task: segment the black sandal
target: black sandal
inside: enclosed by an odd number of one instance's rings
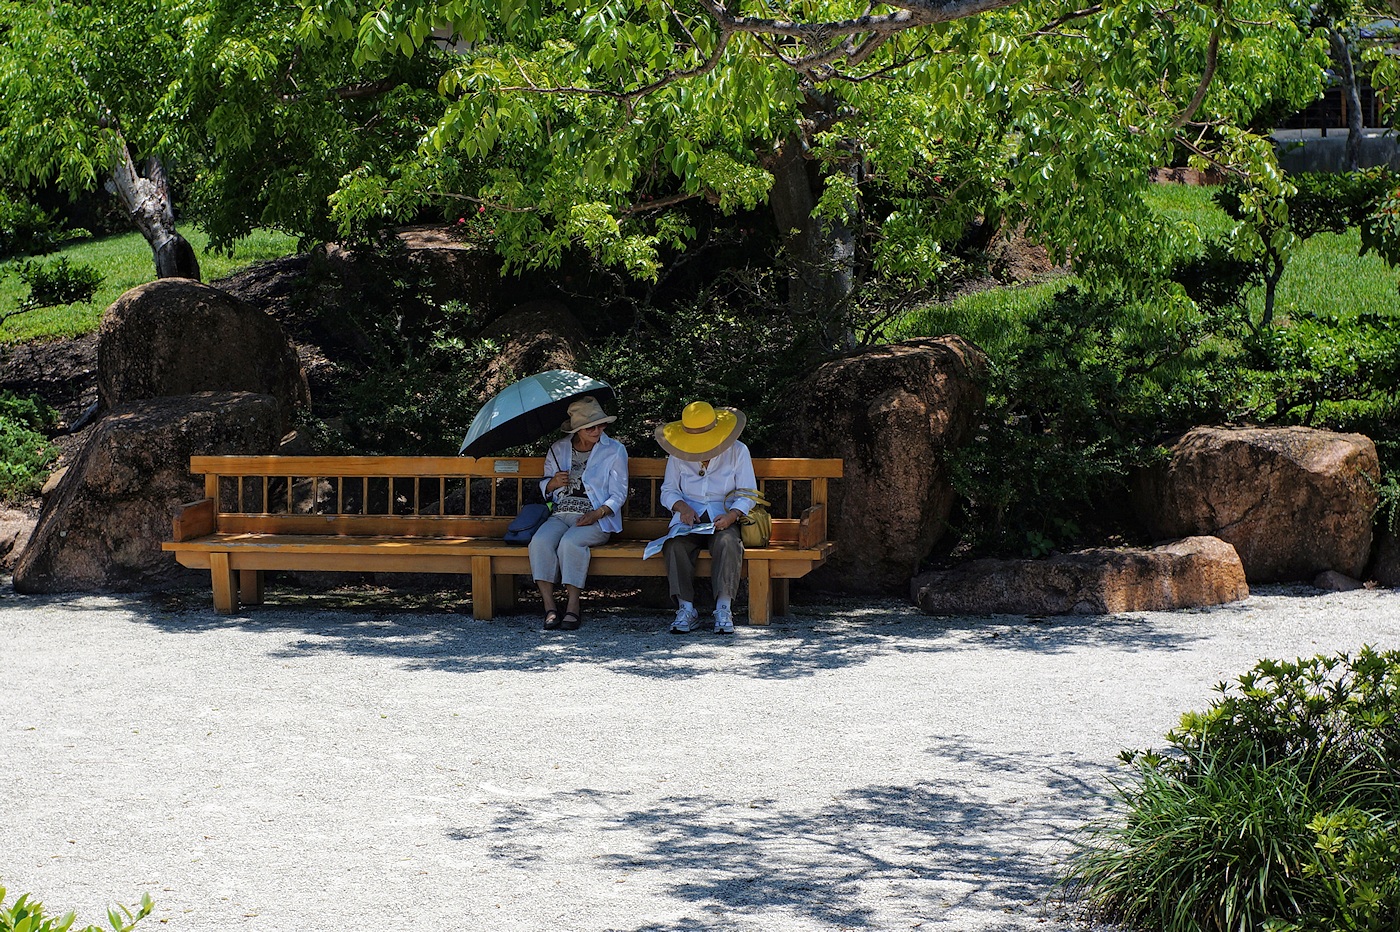
[[[566,611],[559,626],[563,630],[578,630],[581,626],[581,616],[571,611]]]
[[[543,627],[544,630],[555,630],[561,627],[561,620],[559,614],[556,609],[550,609],[545,612]]]

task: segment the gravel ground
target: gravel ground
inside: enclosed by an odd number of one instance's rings
[[[1247,670],[1257,659],[1400,645],[1400,596],[1387,590],[1262,589],[1243,603],[1203,610],[1087,618],[929,618],[894,600],[805,603],[767,629],[742,627],[733,637],[666,635],[664,616],[634,607],[592,610],[579,633],[542,634],[532,614],[475,622],[461,608],[401,610],[402,598],[347,609],[326,598],[276,602],[229,618],[214,615],[205,596],[22,597],[0,587],[0,884],[97,923],[109,905],[152,894],[156,911],[139,928],[204,932],[371,929],[809,932],[813,930],[1084,930],[1054,886],[1080,827],[1113,809],[1108,787],[1120,748],[1158,746],[1183,711],[1208,705],[1213,685]]]

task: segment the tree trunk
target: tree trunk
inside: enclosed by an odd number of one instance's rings
[[[1354,65],[1349,42],[1341,32],[1333,28],[1328,31],[1332,53],[1336,64],[1347,106],[1349,131],[1345,153],[1345,166],[1347,171],[1356,171],[1360,168],[1359,161],[1360,148],[1364,127],[1364,117]]]
[[[850,217],[842,222],[812,216],[818,199],[819,182],[814,180],[805,156],[803,139],[795,135],[788,139],[767,166],[774,175],[774,183],[770,193],[770,203],[783,242],[789,277],[788,303],[793,315],[815,317],[823,347],[829,350],[845,349],[854,343],[854,336],[841,316],[854,290],[855,268],[855,236]]]
[[[105,187],[117,196],[138,228],[151,246],[157,278],[186,278],[200,281],[201,275],[198,261],[192,247],[176,229],[168,180],[161,161],[153,156],[147,159],[144,175],[139,171],[122,137],[117,135],[113,143],[115,156],[112,176]]]
[[[1265,290],[1264,307],[1259,330],[1266,330],[1271,327],[1276,303],[1277,286],[1286,267],[1286,263],[1282,256],[1271,248],[1266,250],[1266,269],[1264,277]]]

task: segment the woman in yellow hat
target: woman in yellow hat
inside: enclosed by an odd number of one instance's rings
[[[701,548],[709,548],[712,562],[712,585],[715,597],[714,632],[733,633],[732,601],[739,584],[744,548],[736,522],[753,506],[752,500],[731,498],[734,490],[757,488],[750,451],[738,438],[747,420],[741,411],[698,401],[686,405],[680,419],[657,428],[655,439],[669,455],[660,492],[660,503],[672,512],[671,529],[713,523],[713,533],[692,533],[670,537],[663,546],[671,595],[678,605],[671,633],[686,633],[697,629],[699,620],[694,601],[694,573],[696,556]]]
[[[570,404],[567,419],[560,429],[567,435],[552,445],[545,459],[541,491],[553,505],[553,515],[536,531],[529,544],[530,566],[545,607],[544,629],[576,630],[581,626],[581,594],[591,556],[591,546],[602,544],[621,529],[621,510],[628,493],[628,455],[622,443],[606,435],[603,428],[617,418],[606,414],[594,396],[587,396]],[[554,597],[555,582],[563,582],[568,597],[564,613],[560,616]]]

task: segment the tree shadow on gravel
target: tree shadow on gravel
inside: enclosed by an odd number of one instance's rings
[[[763,797],[678,796],[630,809],[629,794],[586,789],[529,802],[503,803],[484,825],[450,830],[447,837],[474,846],[474,852],[515,866],[569,873],[573,856],[621,875],[642,872],[658,879],[666,896],[689,905],[693,913],[677,921],[637,925],[634,932],[667,932],[731,926],[724,919],[740,915],[759,928],[766,913],[810,929],[909,928],[965,909],[996,916],[995,929],[1033,928],[1050,917],[1067,919],[1073,907],[1062,900],[1059,884],[1074,834],[1109,808],[1101,774],[1063,757],[995,755],[965,739],[951,738],[928,750],[930,779],[909,786],[873,784],[848,791],[815,809],[793,810],[781,800]],[[610,846],[579,854],[576,835]]]
[[[776,618],[770,627],[742,626],[732,639],[703,632],[681,637],[668,634],[669,614],[633,607],[585,607],[585,628],[576,632],[542,632],[535,614],[502,615],[491,621],[474,620],[469,609],[442,611],[452,602],[418,594],[408,599],[394,591],[394,605],[419,605],[419,611],[385,611],[381,606],[337,608],[333,600],[294,604],[271,602],[224,617],[207,606],[207,593],[170,592],[96,597],[103,606],[127,610],[134,620],[174,635],[233,630],[290,636],[271,653],[281,659],[332,651],[348,655],[394,659],[408,667],[469,673],[496,671],[549,671],[570,664],[602,665],[621,673],[656,678],[683,678],[711,673],[720,665],[731,673],[766,679],[792,679],[859,665],[894,653],[984,651],[1065,655],[1090,648],[1132,653],[1184,651],[1209,632],[1157,625],[1150,618],[1132,615],[1031,618],[1021,616],[929,617],[900,600],[841,598],[795,605],[791,616]],[[81,612],[84,597],[46,596],[5,599],[12,605],[68,603]]]

